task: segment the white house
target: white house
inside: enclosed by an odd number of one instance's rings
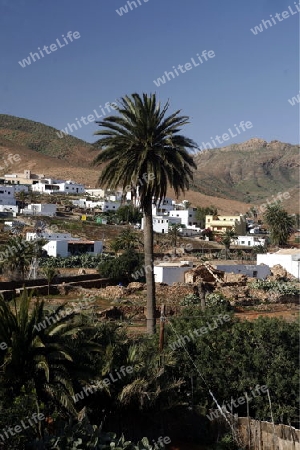
[[[260,245],[264,246],[266,242],[266,239],[264,238],[260,238],[253,236],[238,236],[237,238],[233,240],[233,244],[235,245],[244,246],[249,246],[251,247]]]
[[[32,185],[32,191],[37,192],[50,194],[57,193],[80,194],[85,192],[84,185],[76,183],[70,180],[66,181],[62,180],[56,180],[49,178],[38,181],[40,182]]]
[[[87,254],[96,256],[97,254],[102,253],[103,246],[101,241],[96,241],[74,240],[76,239],[68,240],[51,240],[42,248],[47,251],[48,256],[58,257],[56,256],[64,257],[76,255]]]
[[[157,215],[158,216],[166,214],[170,214],[169,213],[173,208],[174,210],[173,200],[170,198],[165,197],[161,202],[162,203],[157,202],[156,205],[154,202],[152,205],[152,215],[155,216]]]
[[[171,218],[170,216],[166,215],[163,215],[159,216],[153,216],[153,231],[157,233],[168,233],[169,225],[175,224],[179,224],[181,223],[180,219],[176,218]],[[141,228],[143,231],[144,227],[144,218],[142,218]]]
[[[186,228],[182,227],[184,228],[179,229],[180,235],[186,237],[196,236],[201,234],[201,228],[193,227],[195,228],[191,227]]]
[[[16,215],[19,211],[19,207],[15,205],[1,205],[0,203],[0,212],[9,213],[13,213],[13,216],[16,217]]]
[[[233,262],[231,263],[227,263],[217,262],[212,265],[218,270],[226,272],[224,273],[229,273],[245,275],[251,277],[260,279],[264,279],[271,274],[270,268],[266,265],[257,263],[257,265],[241,264],[237,264]]]
[[[50,233],[45,231],[40,233],[26,233],[26,240],[31,241],[39,238],[43,238],[49,240],[42,248],[47,251],[48,256],[58,257],[56,256],[66,257],[68,256],[85,254],[96,255],[103,252],[103,245],[101,241],[95,241],[83,240],[79,238],[73,238],[70,233]]]
[[[200,222],[196,220],[196,214],[197,208],[187,208],[189,209],[177,210],[171,210],[169,213],[170,217],[180,218],[182,226],[183,224],[187,228],[201,227],[200,226]]]
[[[86,208],[91,209],[98,208],[102,210],[102,212],[109,211],[116,211],[120,208],[121,204],[119,201],[107,200],[99,200],[93,201],[84,199],[81,199],[77,200],[73,200],[72,202],[75,206],[79,206],[81,208]]]
[[[56,210],[57,208],[55,204],[29,204],[26,208],[21,210],[21,214],[27,215],[31,215],[44,216],[52,217],[56,215]]]
[[[176,282],[184,282],[184,274],[188,271],[193,267],[193,262],[187,261],[181,261],[177,263],[164,262],[154,265],[154,271],[153,269],[154,274],[155,282],[160,283],[165,283],[171,285]]]
[[[15,192],[15,187],[13,186],[0,185],[0,205],[9,205],[14,206],[16,205]]]
[[[121,205],[120,201],[117,201],[106,200],[98,202],[98,207],[100,207],[103,212],[108,211],[115,211],[119,209]]]
[[[279,264],[290,274],[294,276],[299,280],[300,280],[299,276],[300,272],[300,249],[282,249],[274,253],[257,254],[257,264],[265,264],[272,268],[274,266]]]
[[[92,197],[104,198],[105,196],[106,191],[103,189],[97,188],[93,188],[95,189],[85,189],[85,193]]]

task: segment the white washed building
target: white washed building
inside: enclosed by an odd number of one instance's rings
[[[271,268],[276,265],[281,265],[286,271],[294,276],[299,280],[300,270],[300,249],[282,249],[274,253],[257,254],[257,264],[266,264]]]
[[[14,206],[16,205],[15,192],[15,187],[13,186],[0,185],[0,205],[9,205]]]
[[[180,219],[176,218],[171,218],[170,216],[166,215],[162,215],[160,216],[153,216],[153,231],[157,233],[161,233],[163,234],[168,233],[169,226],[175,224],[181,224]],[[141,230],[145,229],[144,228],[144,218],[142,218],[141,226]]]
[[[260,238],[253,236],[238,236],[237,239],[234,239],[233,242],[234,245],[243,246],[251,246],[249,247],[257,246],[261,245],[264,246],[266,242],[266,239],[264,238]]]
[[[187,261],[182,261],[178,262],[173,263],[169,262],[164,262],[154,265],[154,276],[155,282],[160,283],[165,283],[171,285],[176,282],[184,282],[184,274],[188,271],[193,267],[193,262]]]
[[[170,216],[171,217],[180,218],[181,222],[181,224],[186,226],[186,228],[195,228],[193,227],[199,228],[200,226],[200,222],[196,220],[196,214],[197,208],[187,208],[189,209],[177,210],[171,210],[169,214]]]
[[[47,251],[48,256],[58,257],[56,256],[65,257],[72,256],[76,255],[87,254],[95,256],[103,252],[103,246],[101,241],[92,241],[76,239],[72,238],[71,240],[51,240],[42,248]]]
[[[37,183],[32,185],[32,191],[42,193],[53,194],[57,193],[76,194],[81,194],[85,192],[84,185],[76,183],[70,180],[66,181],[62,180],[56,180],[49,178],[41,180]]]
[[[27,206],[28,207],[21,210],[21,214],[26,215],[30,215],[45,216],[52,217],[56,215],[56,212],[57,208],[55,204],[30,204]]]

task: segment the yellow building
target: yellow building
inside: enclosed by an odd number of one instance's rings
[[[229,229],[233,229],[237,235],[246,235],[246,216],[242,215],[236,215],[232,216],[230,215],[222,216],[220,215],[216,216],[210,215],[206,215],[205,224],[205,228],[209,228],[215,233],[219,234],[224,232]]]

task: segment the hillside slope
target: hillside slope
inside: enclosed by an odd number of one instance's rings
[[[291,212],[299,212],[298,174],[299,168],[299,146],[273,141],[269,143],[259,139],[252,139],[240,144],[234,144],[227,147],[208,150],[198,153],[195,157],[198,167],[194,175],[194,181],[190,191],[179,198],[188,199],[196,206],[207,206],[214,204],[220,212],[229,212],[233,213],[244,212],[252,205],[260,205],[267,199],[272,202],[272,195],[276,196],[280,192],[290,192],[290,198],[284,202],[284,207]],[[99,150],[96,144],[90,144],[72,136],[58,137],[55,128],[29,120],[7,115],[0,115],[0,158],[6,159],[9,153],[19,154],[22,160],[1,171],[0,174],[18,172],[28,169],[36,173],[43,173],[47,176],[64,179],[71,179],[94,188],[102,169],[93,167],[91,163]],[[168,195],[174,197],[174,193],[169,189]]]
[[[57,134],[58,130],[52,127],[26,119],[2,114],[0,117],[0,137],[10,141],[15,144],[21,145],[29,149],[45,155],[52,156],[61,160],[71,160],[72,164],[80,164],[87,168],[94,156],[90,151],[93,147],[92,145],[75,137],[67,135],[60,139]]]
[[[299,146],[273,141],[269,143],[260,139],[252,139],[240,144],[234,144],[227,147],[206,150],[196,155],[197,169],[195,175],[194,188],[206,194],[220,197],[229,198],[245,202],[260,202],[280,192],[289,191],[293,192],[297,188],[299,181]]]

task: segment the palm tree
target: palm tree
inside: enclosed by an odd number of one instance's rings
[[[147,331],[152,334],[156,332],[155,313],[155,287],[153,269],[153,237],[152,202],[159,204],[166,195],[168,186],[173,188],[177,197],[189,187],[189,183],[192,178],[192,170],[197,168],[192,156],[186,149],[196,149],[197,145],[190,139],[178,133],[183,125],[189,124],[187,116],[179,116],[180,110],[167,117],[166,114],[169,107],[169,101],[162,108],[155,94],[141,96],[137,93],[121,98],[117,110],[120,115],[107,117],[101,121],[97,122],[103,129],[94,134],[102,136],[99,141],[102,150],[93,162],[97,165],[107,163],[98,181],[99,185],[114,189],[120,186],[126,191],[126,186],[135,185],[138,180],[146,180],[139,187],[140,206],[144,215],[144,243],[147,292]]]
[[[286,245],[289,238],[293,232],[295,224],[295,217],[291,216],[284,210],[280,204],[274,204],[272,205],[268,205],[266,211],[264,215],[264,219],[270,229],[270,234],[271,242],[275,245]]]
[[[21,278],[24,282],[25,276],[32,261],[35,255],[35,247],[33,242],[27,241],[22,238],[22,236],[17,236],[10,239],[4,249],[1,253],[0,264],[2,268],[6,271],[10,273],[12,279],[16,279]]]
[[[110,246],[113,250],[113,251],[117,252],[122,249],[123,250],[134,249],[135,247],[140,245],[141,243],[139,239],[139,235],[135,232],[133,232],[131,228],[127,227],[126,229],[122,230],[118,237],[113,240],[110,245]]]
[[[231,241],[237,237],[235,231],[232,229],[228,229],[222,233],[220,242],[224,245],[225,249],[225,258],[228,259],[229,252],[231,243]]]
[[[0,361],[1,367],[0,380],[6,394],[7,399],[18,397],[22,391],[31,392],[35,390],[37,409],[41,403],[56,405],[61,410],[73,415],[77,414],[74,406],[73,395],[73,383],[77,382],[78,374],[82,377],[84,373],[91,375],[93,368],[92,363],[82,362],[86,354],[97,351],[95,343],[84,341],[80,342],[80,360],[77,356],[74,349],[79,330],[78,325],[81,325],[81,317],[73,311],[64,310],[64,305],[59,306],[49,317],[46,313],[43,302],[37,302],[33,305],[32,312],[30,307],[31,299],[26,290],[24,290],[18,306],[16,300],[14,309],[10,307],[9,303],[0,298],[0,341],[6,342],[7,350],[0,353]]]
[[[42,270],[42,272],[45,276],[47,280],[48,288],[48,297],[50,294],[50,288],[51,284],[54,279],[58,274],[58,272],[55,268],[51,267],[44,267]]]
[[[175,246],[174,247],[174,253],[176,256],[177,240],[178,242],[179,230],[186,227],[184,226],[186,225],[179,224],[170,224],[168,230],[168,235],[170,236],[171,240],[171,245]]]

